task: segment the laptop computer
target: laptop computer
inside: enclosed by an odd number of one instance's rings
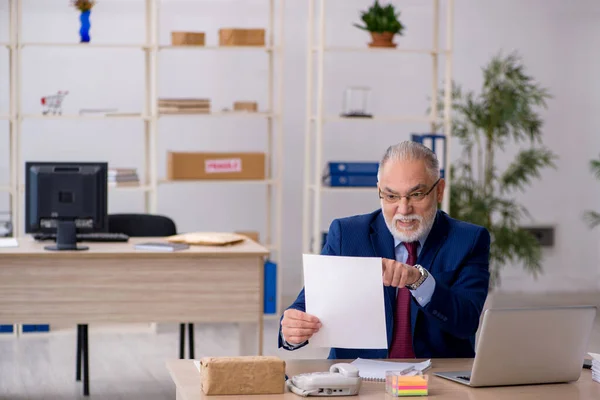
[[[473,387],[500,386],[567,382],[579,380],[597,309],[593,306],[574,306],[568,307],[524,308],[516,309],[489,309],[485,311],[475,358],[471,371],[434,372],[434,375]]]

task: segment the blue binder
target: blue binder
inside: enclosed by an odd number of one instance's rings
[[[445,157],[447,152],[446,137],[445,135],[435,134],[411,134],[411,140],[419,143],[431,149],[436,155],[440,163],[440,177],[445,178],[446,161]]]
[[[329,172],[330,176],[339,175],[377,175],[379,164],[378,162],[329,162]]]
[[[330,187],[377,187],[377,175],[336,175],[330,177]]]
[[[13,325],[0,325],[0,333],[13,333],[14,330]]]
[[[29,324],[27,325],[23,325],[22,328],[22,332],[24,333],[37,332],[49,332],[50,330],[50,326],[48,325],[38,325],[40,324],[33,325]]]
[[[266,260],[264,264],[264,314],[275,314],[277,311],[277,264],[270,260]]]

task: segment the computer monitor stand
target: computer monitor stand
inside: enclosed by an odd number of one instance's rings
[[[86,246],[77,246],[76,228],[75,221],[58,221],[57,226],[56,245],[49,245],[44,247],[44,249],[52,251],[76,251],[87,250],[90,248]]]

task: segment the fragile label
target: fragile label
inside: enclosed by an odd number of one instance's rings
[[[228,159],[206,160],[205,163],[205,169],[206,173],[221,173],[242,172],[242,163],[240,158],[235,158],[233,159]]]

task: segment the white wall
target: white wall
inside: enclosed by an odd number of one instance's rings
[[[503,276],[503,290],[543,291],[547,290],[584,291],[600,288],[600,272],[598,254],[598,231],[590,231],[582,221],[583,209],[598,209],[600,184],[589,172],[588,162],[600,153],[600,137],[597,131],[600,121],[597,110],[600,105],[600,81],[596,78],[600,65],[600,54],[593,49],[598,47],[600,30],[597,24],[600,13],[600,3],[592,1],[567,2],[555,0],[551,1],[508,1],[498,2],[457,1],[455,79],[476,88],[480,83],[479,66],[483,64],[499,49],[507,51],[518,50],[523,56],[529,72],[552,92],[553,96],[545,115],[544,141],[560,157],[557,170],[549,170],[519,198],[531,213],[535,223],[556,225],[556,244],[554,248],[544,252],[544,274],[536,281],[522,273],[519,267],[507,268]],[[505,163],[509,155],[498,160]]]
[[[582,209],[599,207],[600,185],[588,172],[587,161],[598,153],[600,139],[594,128],[599,125],[600,83],[595,77],[600,65],[600,56],[594,53],[598,46],[600,4],[592,0],[578,0],[577,6],[560,0],[503,1],[455,0],[455,81],[477,90],[481,81],[480,69],[499,49],[521,51],[529,71],[554,93],[546,115],[545,142],[561,156],[557,170],[544,172],[544,179],[519,196],[539,224],[557,224],[556,248],[545,252],[544,275],[534,282],[516,267],[507,269],[503,276],[504,290],[587,290],[600,288],[598,232],[587,230],[581,219]],[[38,113],[40,96],[63,88],[72,91],[64,104],[65,112],[75,112],[82,107],[118,107],[124,111],[138,111],[143,104],[143,56],[142,51],[26,48],[23,53],[23,112]],[[306,31],[307,6],[304,0],[286,0],[284,209],[283,214],[283,245],[284,293],[295,296],[301,282],[302,170],[305,105]],[[326,113],[339,113],[344,88],[349,85],[370,85],[373,89],[373,111],[382,114],[425,113],[430,92],[431,59],[424,55],[365,55],[365,53],[331,55],[326,64]],[[266,56],[261,53],[244,53],[170,51],[160,55],[160,96],[210,96],[216,109],[231,104],[235,99],[256,98],[263,107],[266,100]],[[23,160],[62,159],[105,160],[115,165],[142,167],[142,123],[133,121],[27,121],[23,125]],[[173,184],[159,188],[159,212],[173,216],[181,230],[206,229],[261,229],[264,218],[263,189],[254,185],[228,186]],[[262,150],[265,145],[265,121],[211,120],[184,116],[160,121],[159,174],[164,175],[166,150]],[[163,0],[160,41],[167,44],[171,29],[203,30],[209,33],[208,43],[215,43],[215,34],[220,26],[266,26],[267,0],[219,0],[187,1]],[[325,143],[326,159],[377,160],[389,144],[408,138],[410,133],[427,131],[427,125],[339,124],[326,125]],[[92,40],[98,42],[142,42],[144,38],[143,0],[102,0],[92,13]],[[24,0],[25,41],[77,41],[78,22],[76,13],[60,0]],[[367,34],[351,26],[371,0],[327,0],[327,43],[360,46],[368,41]],[[422,47],[431,45],[431,2],[421,0],[399,1],[407,34],[398,40],[399,46]],[[326,197],[322,223],[324,230],[334,217],[371,211],[379,203],[371,194],[335,195]],[[110,212],[143,210],[142,193],[111,193]],[[7,111],[7,51],[0,49],[0,115]],[[0,0],[0,42],[7,39],[7,0]],[[7,124],[0,121],[0,160],[8,156]],[[0,163],[0,185],[8,181],[7,163]],[[7,195],[0,196],[0,211],[7,208]],[[499,164],[509,159],[499,156]],[[453,156],[459,155],[455,145]]]

